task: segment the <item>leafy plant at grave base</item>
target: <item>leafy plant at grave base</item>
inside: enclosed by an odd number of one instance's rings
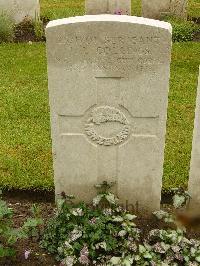
[[[40,235],[41,236],[43,228],[43,219],[41,217],[40,208],[35,204],[33,204],[33,206],[31,208],[32,217],[27,218],[27,219],[24,223],[22,227],[22,229],[26,234],[27,236],[32,237],[39,239]]]
[[[19,23],[20,24],[15,25],[15,41],[43,41],[45,40],[44,25],[42,20],[38,17],[35,18],[35,20],[30,19],[32,18],[26,17]]]
[[[42,19],[41,21],[40,17],[36,16],[35,21],[33,23],[35,35],[38,40],[42,40],[45,39],[44,25],[43,24]]]
[[[180,223],[179,219],[178,221],[179,210],[181,210],[181,212],[185,211],[185,209],[191,197],[189,193],[182,188],[174,188],[170,190],[173,192],[173,205],[174,209],[170,212],[172,213],[163,210],[157,211],[159,212],[154,212],[154,214],[158,219],[162,220],[167,223],[171,223],[176,225],[176,227],[182,227],[185,231],[184,225]]]
[[[155,229],[150,231],[145,239],[141,239],[140,232],[133,221],[137,217],[130,213],[118,205],[117,199],[113,194],[109,192],[111,185],[104,181],[101,185],[97,185],[98,193],[94,199],[92,206],[88,206],[84,203],[76,204],[73,203],[73,196],[68,196],[64,195],[58,202],[58,207],[56,215],[47,224],[41,244],[45,248],[51,253],[56,254],[58,260],[61,261],[61,265],[65,265],[69,266],[76,265],[106,265],[110,266],[115,265],[129,266],[134,265],[169,266],[167,265],[177,266],[181,265],[196,266],[200,264],[200,241],[187,239],[185,235],[185,230],[180,228],[174,229],[170,227],[166,230]],[[178,225],[176,222],[176,216],[165,211],[160,211],[154,213],[158,218],[168,223]],[[187,197],[185,193],[182,193],[178,190],[179,195],[182,200],[177,201],[178,197],[174,197],[174,205],[179,207],[183,205],[183,194]]]
[[[186,191],[184,191],[184,189],[180,187],[181,188],[173,188],[172,191],[174,192],[173,201],[173,205],[175,209],[184,208],[188,203],[191,197],[189,193]]]
[[[15,254],[14,244],[20,239],[37,236],[38,232],[37,228],[43,223],[42,219],[38,216],[38,211],[36,211],[36,206],[33,206],[32,211],[34,218],[28,218],[26,222],[20,227],[19,228],[15,228],[13,224],[13,209],[9,208],[5,201],[3,201],[0,196],[0,258],[12,256],[16,255]],[[0,191],[0,195],[1,197],[1,193]]]
[[[176,19],[172,17],[167,17],[164,19],[171,23],[172,27],[172,38],[173,42],[183,42],[192,41],[197,33],[200,31],[199,25],[198,25],[191,21],[184,21]]]
[[[0,43],[12,41],[14,36],[14,24],[12,20],[9,15],[5,12],[0,12]]]
[[[126,252],[131,250],[134,252],[136,247],[136,243],[139,239],[139,230],[135,226],[133,221],[136,216],[130,214],[117,205],[117,200],[114,195],[107,191],[109,184],[105,182],[98,186],[99,192],[93,200],[93,206],[89,207],[85,203],[75,204],[71,203],[71,197],[62,198],[58,203],[58,210],[57,214],[49,223],[43,236],[42,246],[52,253],[57,253],[57,259],[62,261],[63,265],[73,265],[77,262],[84,264],[92,263],[94,265],[101,262],[102,263],[109,261],[110,259],[115,260],[114,256],[118,257],[124,254],[122,260],[126,260]]]
[[[25,17],[21,22],[15,25],[15,40],[25,41],[29,40],[31,41],[35,39],[35,35],[33,22],[29,17]]]

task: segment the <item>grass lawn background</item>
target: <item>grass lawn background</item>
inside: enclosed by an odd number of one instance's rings
[[[33,43],[32,45],[28,44],[4,44],[0,45],[0,68],[1,72],[0,83],[0,185],[5,188],[36,189],[53,189],[53,179],[51,147],[48,96],[45,47],[45,43]],[[163,188],[166,189],[177,186],[187,186],[191,148],[194,113],[200,53],[200,43],[188,42],[190,43],[177,43],[173,45],[169,102],[166,145]],[[42,0],[42,14],[51,14],[51,18],[73,15],[82,14],[84,9],[84,1],[74,0],[56,1]]]
[[[41,4],[41,12],[43,16],[47,16],[53,19],[67,17],[69,16],[82,15],[84,14],[84,6],[85,0],[40,0]],[[194,17],[199,17],[200,15],[200,0],[188,0],[188,12],[189,16]],[[132,0],[132,15],[139,16],[141,16],[141,0]]]

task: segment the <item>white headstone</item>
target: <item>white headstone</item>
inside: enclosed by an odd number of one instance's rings
[[[26,17],[30,18],[34,20],[35,18],[39,16],[40,12],[40,7],[39,0],[0,0],[0,13],[3,12],[7,12],[16,23],[20,23]]]
[[[195,117],[194,127],[193,136],[192,152],[191,156],[190,173],[189,178],[189,191],[192,197],[190,204],[190,208],[196,212],[200,213],[200,72],[199,74],[199,79],[197,93]]]
[[[171,50],[171,27],[169,23],[129,16],[98,15],[69,18],[50,22],[46,28],[47,43],[48,71],[54,165],[55,186],[56,194],[64,193],[76,195],[78,200],[90,201],[96,192],[94,185],[103,181],[116,182],[114,189],[123,204],[138,204],[140,210],[150,211],[159,209],[160,205],[166,125]]]
[[[110,14],[127,15],[131,15],[131,0],[85,0],[85,7],[86,13],[87,15],[106,14]]]
[[[164,16],[167,15],[172,15],[179,18],[186,19],[187,17],[187,0],[142,0],[142,13],[143,17],[155,19],[160,19]]]

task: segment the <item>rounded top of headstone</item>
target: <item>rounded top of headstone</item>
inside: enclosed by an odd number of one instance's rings
[[[72,17],[61,19],[50,21],[47,25],[47,29],[54,27],[78,23],[91,22],[116,22],[129,23],[143,25],[155,27],[168,30],[171,34],[172,32],[172,27],[170,23],[162,21],[151,19],[141,17],[122,15],[100,14],[102,15],[89,15]]]

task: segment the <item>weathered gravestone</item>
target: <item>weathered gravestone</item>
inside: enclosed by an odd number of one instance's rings
[[[163,12],[169,12],[170,4],[170,0],[142,0],[142,16],[147,18],[160,19],[162,15]]]
[[[40,10],[39,0],[0,0],[0,13],[2,12],[6,12],[16,23],[20,23],[26,17],[33,19],[34,19],[39,16]]]
[[[163,16],[168,15],[172,15],[183,19],[187,19],[187,0],[142,0],[142,13],[143,17],[155,19],[161,19]]]
[[[85,2],[85,6],[86,14],[90,15],[101,14],[112,14],[127,15],[131,15],[131,0],[86,0]]]
[[[47,43],[48,71],[52,132],[55,184],[56,194],[63,192],[77,196],[78,200],[90,201],[96,192],[94,185],[103,181],[116,182],[114,189],[123,204],[134,204],[138,202],[140,210],[144,209],[150,211],[159,209],[160,204],[166,124],[171,47],[171,25],[167,23],[141,18],[126,16],[98,15],[69,18],[50,22],[46,28]]]
[[[200,213],[200,73],[199,75],[199,79],[197,93],[196,108],[195,115],[195,119],[193,137],[192,152],[190,169],[189,186],[189,191],[192,197],[190,204],[190,208],[196,212]]]
[[[171,0],[170,9],[170,14],[174,15],[176,17],[181,18],[186,20],[187,18],[187,4],[188,0]]]

